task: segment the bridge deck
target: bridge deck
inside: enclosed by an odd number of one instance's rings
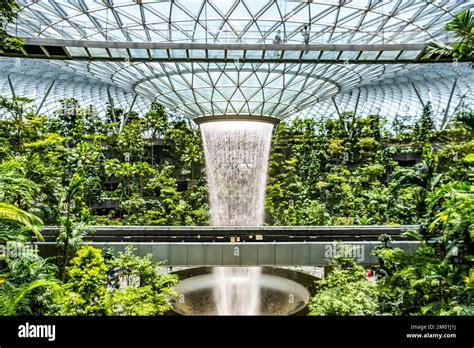
[[[414,63],[432,63],[452,61],[451,58],[440,56],[426,60],[420,59],[424,54],[425,44],[338,44],[255,44],[189,43],[135,42],[91,41],[36,38],[27,37],[22,38],[25,44],[21,51],[5,49],[0,50],[0,56],[43,59],[72,60],[134,62],[147,61],[170,62],[209,62],[256,63],[266,62],[277,63],[317,63],[340,64],[391,64]]]
[[[85,237],[85,241],[104,242],[233,242],[270,242],[324,241],[377,241],[380,234],[386,234],[391,236],[393,240],[408,240],[401,234],[408,230],[419,230],[419,225],[388,226],[374,225],[364,226],[283,226],[243,227],[179,226],[90,226],[91,232]],[[50,226],[45,228],[43,235],[48,242],[55,239],[58,231],[57,227]]]
[[[342,254],[353,257],[362,264],[370,265],[378,262],[377,257],[372,254],[373,249],[382,244],[377,241],[357,241],[337,243],[338,242],[267,242],[245,243],[220,243],[216,242],[194,243],[176,242],[172,243],[164,242],[89,242],[87,243],[99,248],[113,248],[116,252],[123,251],[127,245],[133,245],[136,249],[135,253],[140,256],[151,254],[156,262],[160,262],[169,267],[231,266],[271,266],[275,267],[288,266],[328,266],[330,258]],[[56,242],[44,242],[39,244],[40,253],[44,256],[57,256]],[[415,251],[420,245],[418,241],[394,241],[393,246],[402,248],[409,251]],[[344,249],[341,245],[349,245],[350,249]]]
[[[403,231],[419,229],[418,224],[408,226],[292,226],[252,227],[188,227],[178,226],[174,227],[160,226],[92,226],[93,233],[85,237],[87,243],[100,248],[113,247],[116,252],[124,250],[127,245],[131,244],[137,249],[136,253],[141,256],[152,254],[154,259],[170,267],[231,266],[327,266],[331,258],[346,251],[340,245],[351,245],[349,254],[363,264],[374,264],[378,260],[371,252],[382,243],[376,239],[384,232],[392,237],[394,246],[413,251],[419,247],[419,242],[411,240],[402,236]],[[58,228],[46,227],[44,233],[46,241],[38,244],[41,254],[45,256],[56,256],[57,252],[55,240]]]

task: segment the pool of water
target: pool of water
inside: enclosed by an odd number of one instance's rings
[[[258,311],[259,315],[291,315],[300,311],[305,308],[310,298],[310,294],[304,286],[292,280],[276,275],[263,273],[258,279],[260,290],[260,295],[258,307]],[[214,299],[214,295],[216,278],[213,273],[194,276],[186,279],[179,282],[176,287],[178,295],[172,299],[174,306],[174,311],[182,315],[215,315],[219,314]],[[240,287],[241,283],[247,281],[243,278],[236,277],[226,280],[230,282],[229,287],[234,283]],[[249,286],[255,287],[255,284],[249,284]]]

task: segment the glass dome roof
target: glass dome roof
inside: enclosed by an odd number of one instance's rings
[[[37,1],[19,0],[24,7],[18,21],[12,27],[19,36],[27,36],[86,40],[175,42],[250,43],[270,43],[279,29],[284,43],[302,43],[301,29],[307,26],[311,43],[364,43],[425,42],[429,39],[444,35],[443,26],[455,12],[473,5],[468,1],[458,1],[438,0],[432,1],[404,0],[350,0],[346,1],[334,0],[182,0],[167,1],[143,0],[138,1],[126,0]]]
[[[474,91],[472,87],[473,77],[472,69],[466,64],[461,64],[457,66],[436,64],[427,64],[420,68],[415,68],[415,73],[409,73],[410,69],[405,73],[398,74],[386,79],[380,79],[339,94],[305,110],[303,116],[321,119],[330,116],[337,116],[340,112],[349,111],[354,112],[358,115],[379,114],[387,117],[389,122],[400,116],[409,116],[414,123],[420,116],[424,105],[431,103],[432,117],[438,130],[447,124],[448,118],[452,116],[466,105],[472,105],[474,98]]]
[[[433,83],[426,73],[440,71],[451,79],[433,84],[431,91],[449,92],[451,80],[469,69],[460,64],[457,71],[449,64],[420,64],[390,64],[383,62],[405,55],[418,56],[422,51],[387,50],[365,51],[356,45],[388,45],[424,43],[431,39],[449,41],[442,27],[454,14],[473,5],[470,1],[399,1],[356,0],[351,1],[215,0],[135,1],[130,0],[32,1],[20,0],[23,7],[16,22],[8,27],[9,32],[22,37],[46,39],[131,43],[122,60],[91,59],[93,55],[111,56],[113,49],[88,48],[89,59],[75,60],[53,60],[25,59],[1,58],[0,68],[3,84],[2,93],[9,93],[7,75],[17,78],[25,93],[32,92],[25,86],[32,85],[44,90],[51,80],[59,80],[54,89],[54,98],[85,95],[84,100],[100,105],[100,100],[112,90],[118,102],[127,105],[136,100],[134,108],[145,109],[151,100],[156,100],[172,110],[189,118],[217,115],[251,115],[284,118],[305,110],[305,114],[317,116],[334,111],[332,98],[343,107],[354,107],[354,93],[365,102],[365,108],[380,107],[380,113],[393,113],[391,108],[386,110],[385,98],[395,105],[401,99],[405,100],[411,113],[416,109],[412,104],[416,102],[413,85]],[[247,51],[246,56],[254,54],[254,61],[239,61],[243,46],[255,44],[270,45],[278,34],[283,45],[302,44],[306,34],[310,45],[352,45],[353,49],[339,52],[329,50],[301,52],[300,57],[314,57],[333,59],[333,63],[285,60],[295,52],[285,51],[280,62],[267,60],[270,50]],[[183,49],[169,49],[164,61],[134,61],[129,59],[134,53],[133,44],[138,42],[165,43],[183,43]],[[342,64],[339,60],[345,57],[356,60],[371,55],[377,60],[375,64]],[[212,45],[218,45],[214,53],[236,58],[229,61],[205,61],[212,53]],[[188,49],[192,44],[207,44],[208,51]],[[71,57],[78,53],[77,47],[65,47]],[[189,61],[192,55],[203,55],[203,61]],[[469,87],[469,83],[459,80],[458,89]]]

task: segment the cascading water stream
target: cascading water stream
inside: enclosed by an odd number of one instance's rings
[[[200,124],[206,163],[206,171],[208,180],[211,222],[213,226],[258,226],[263,225],[264,211],[264,201],[266,185],[269,152],[273,125],[266,122],[232,120],[208,122]],[[214,293],[217,313],[221,315],[255,315],[260,313],[260,293],[259,282],[261,274],[261,269],[257,267],[216,267],[214,271],[215,286]]]

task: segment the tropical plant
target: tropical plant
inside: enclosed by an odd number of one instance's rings
[[[114,270],[114,275],[120,279],[120,282],[112,282],[120,285],[118,288],[109,292],[109,302],[114,313],[120,315],[161,315],[172,308],[169,297],[174,294],[174,286],[178,280],[177,276],[161,272],[160,265],[153,262],[151,253],[142,258],[133,254],[136,249],[131,246],[127,246],[124,252],[119,252],[119,254],[108,262],[109,267]]]
[[[61,225],[61,231],[58,236],[57,241],[58,245],[62,251],[61,278],[64,282],[66,275],[66,265],[69,260],[69,252],[71,240],[75,239],[73,245],[77,248],[80,242],[76,241],[81,238],[85,233],[84,228],[77,228],[74,223],[72,213],[72,206],[78,192],[82,189],[83,185],[87,180],[83,177],[75,175],[72,179],[67,188],[63,193],[60,202],[60,210],[64,211],[64,216],[60,217]]]
[[[399,315],[424,314],[433,314],[437,315],[454,314],[460,315],[473,313],[473,283],[471,277],[473,273],[474,249],[473,236],[474,217],[473,213],[474,201],[473,189],[471,184],[452,182],[440,187],[428,195],[427,199],[430,219],[428,230],[429,234],[425,234],[415,231],[409,231],[404,235],[419,241],[422,246],[412,254],[398,248],[394,248],[387,243],[383,247],[377,248],[373,253],[380,258],[379,277],[377,284],[379,291],[379,302],[381,306],[381,312]]]
[[[25,283],[17,287],[7,281],[0,283],[0,315],[8,316],[9,315],[15,315],[17,308],[21,303],[22,300],[30,293],[36,289],[40,287],[58,287],[57,283],[53,281],[44,279],[39,279],[29,283]]]
[[[109,308],[106,301],[107,283],[107,268],[100,250],[91,246],[84,246],[77,251],[76,255],[70,262],[67,268],[67,277],[64,285],[65,293],[63,300],[62,314],[66,315],[105,315],[109,313]]]
[[[395,185],[391,189],[395,191],[408,187],[414,192],[417,205],[418,216],[422,217],[427,213],[426,208],[426,199],[429,193],[433,191],[440,183],[444,173],[437,173],[438,165],[438,158],[430,145],[423,148],[422,161],[411,168],[401,168],[393,173],[392,177],[395,181]]]
[[[150,110],[145,114],[144,119],[144,125],[145,129],[151,131],[151,165],[154,166],[155,162],[154,148],[157,135],[164,137],[165,134],[168,128],[168,115],[164,107],[156,102],[152,102],[150,106]]]
[[[7,160],[0,163],[0,201],[16,204],[19,208],[26,208],[34,206],[35,203],[37,203],[36,199],[40,197],[40,186],[26,176],[27,169],[23,159],[16,158]]]
[[[14,206],[10,204],[4,203],[0,203],[0,221],[5,221],[10,222],[17,223],[24,226],[27,230],[32,232],[38,240],[43,241],[44,239],[41,233],[41,230],[43,226],[43,223],[40,218],[36,217],[36,216]]]
[[[130,162],[142,160],[146,141],[143,135],[143,126],[141,120],[135,120],[130,122],[124,127],[122,131],[117,134],[116,140],[117,140],[116,144],[117,148],[120,152],[126,162]]]
[[[0,3],[0,19],[1,23],[0,32],[0,48],[15,50],[19,50],[23,44],[22,40],[11,35],[6,32],[6,26],[8,23],[12,23],[17,16],[17,14],[20,9],[20,5],[14,0],[2,0]]]
[[[327,277],[317,283],[316,295],[311,300],[309,304],[310,315],[372,315],[376,314],[378,308],[376,286],[367,279],[365,269],[357,263],[353,258],[342,255],[338,255],[331,260],[331,271]]]
[[[173,178],[171,174],[174,167],[166,164],[154,178],[150,179],[146,187],[146,190],[153,191],[158,198],[152,208],[148,212],[149,215],[153,224],[162,225],[172,225],[179,224],[184,220],[183,216],[188,209],[187,203],[182,199],[180,197],[177,187],[176,179]]]
[[[455,38],[460,40],[449,45],[439,41],[433,41],[428,44],[425,51],[424,59],[428,59],[435,55],[439,55],[452,57],[456,59],[464,59],[470,61],[471,67],[474,67],[474,21],[470,8],[457,13],[452,20],[446,24],[445,29],[448,32],[453,33]]]
[[[413,129],[414,131],[415,141],[423,145],[424,144],[429,143],[431,137],[435,129],[435,125],[432,116],[432,109],[431,102],[427,102],[423,107],[423,111],[421,116],[419,120],[415,124]]]
[[[436,232],[438,229],[442,231],[441,239],[445,246],[446,253],[444,262],[457,264],[454,270],[454,274],[459,280],[468,276],[470,272],[474,269],[474,186],[470,183],[462,183],[452,182],[443,186],[433,193],[428,199],[428,206],[432,213],[433,218],[429,226],[430,230]]]
[[[57,313],[58,307],[58,302],[57,300],[61,293],[61,288],[57,278],[57,266],[46,259],[39,256],[37,251],[33,245],[16,241],[7,241],[7,252],[0,265],[0,273],[4,273],[0,277],[0,283],[5,282],[8,293],[21,292],[21,288],[26,285],[33,284],[38,281],[49,281],[53,286],[37,287],[26,292],[15,307],[15,314],[20,315],[49,315]]]

